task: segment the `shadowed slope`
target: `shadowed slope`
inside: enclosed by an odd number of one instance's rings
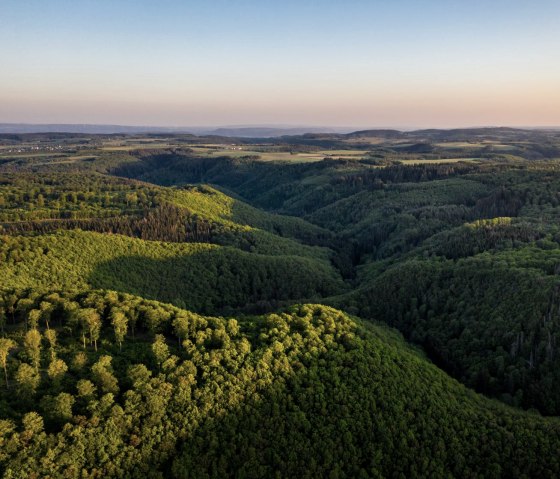
[[[23,401],[18,407],[38,408],[48,421],[44,429],[42,417],[32,412],[15,421],[1,421],[0,467],[7,478],[48,477],[233,477],[497,477],[554,477],[560,470],[557,453],[560,436],[559,420],[519,412],[473,393],[443,373],[386,328],[364,324],[336,310],[318,305],[295,306],[283,313],[233,319],[203,317],[162,304],[112,292],[91,292],[77,296],[48,295],[31,301],[52,304],[51,325],[57,324],[63,359],[82,348],[73,315],[96,312],[103,322],[99,352],[88,346],[89,365],[70,371],[61,386],[46,378],[36,402]],[[109,320],[116,311],[135,318],[137,341],[127,337],[122,349],[115,344]],[[68,410],[59,404],[73,394],[77,386],[79,392]],[[62,387],[64,392],[55,397],[45,395]]]

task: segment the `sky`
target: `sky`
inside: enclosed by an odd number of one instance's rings
[[[113,124],[167,126],[268,125],[368,127],[560,126],[560,0],[296,0],[0,0],[0,122]]]

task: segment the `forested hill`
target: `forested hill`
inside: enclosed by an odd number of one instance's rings
[[[0,358],[4,376],[0,390],[0,472],[5,478],[192,477],[560,477],[560,230],[560,134],[551,130],[478,129],[422,132],[366,131],[345,135],[312,134],[267,140],[197,137],[193,135],[12,135],[0,138]]]
[[[557,475],[560,469],[557,453],[560,422],[516,411],[472,393],[439,370],[392,333],[378,326],[366,326],[338,311],[318,305],[305,305],[267,316],[232,319],[205,317],[162,304],[112,292],[93,291],[79,295],[51,294],[18,299],[27,303],[27,313],[20,308],[10,325],[13,332],[0,341],[0,352],[12,353],[6,367],[11,388],[2,392],[2,467],[6,477],[178,477],[343,477],[478,476]],[[13,327],[27,320],[27,333]]]
[[[271,211],[298,216],[333,233],[346,248],[346,259],[354,266],[351,273],[345,265],[345,274],[353,291],[324,301],[367,318],[382,320],[398,328],[410,339],[424,347],[436,363],[468,385],[513,405],[536,409],[547,414],[560,414],[558,364],[557,254],[560,247],[560,234],[557,224],[560,214],[560,178],[556,162],[464,162],[378,165],[367,162],[329,159],[318,162],[287,164],[237,160],[229,158],[199,159],[168,152],[127,164],[121,172],[164,184],[198,181],[208,181],[233,191],[252,203]]]

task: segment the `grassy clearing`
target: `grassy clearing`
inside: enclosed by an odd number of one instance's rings
[[[60,156],[63,154],[60,152],[47,152],[43,153],[0,153],[0,158],[37,158],[53,156]]]
[[[455,163],[465,161],[482,161],[484,158],[448,158],[444,159],[419,159],[401,160],[402,164],[410,165],[425,164],[430,164],[451,163]]]
[[[233,147],[223,147],[217,148],[210,145],[205,145],[201,147],[193,145],[192,149],[197,153],[203,155],[212,157],[221,156],[227,156],[235,158],[241,158],[247,156],[258,156],[261,161],[302,162],[313,162],[320,161],[327,157],[354,159],[361,159],[366,153],[360,150],[325,150],[314,152],[299,152],[297,153],[268,151],[258,151],[237,146]]]
[[[126,145],[106,146],[99,148],[104,151],[130,151],[140,149],[153,149],[160,148],[165,149],[174,146],[180,146],[178,145],[174,145],[167,143],[158,143],[154,144],[154,143],[147,144],[141,143],[143,144],[130,144]]]
[[[457,149],[478,149],[483,148],[490,147],[495,150],[509,151],[515,149],[515,145],[508,145],[500,143],[496,143],[488,141],[481,142],[448,142],[436,143],[433,145],[439,148],[452,150]]]

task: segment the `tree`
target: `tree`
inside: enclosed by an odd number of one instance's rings
[[[97,351],[97,341],[99,337],[101,329],[101,319],[99,314],[94,310],[90,310],[87,315],[87,321],[90,338],[90,344],[93,343],[95,351]]]
[[[73,334],[77,329],[81,330],[81,326],[82,326],[80,318],[80,305],[75,301],[63,300],[62,305],[62,310],[61,319],[65,319]]]
[[[68,369],[68,367],[65,362],[61,359],[53,358],[50,363],[48,368],[47,373],[53,382],[54,386],[58,388],[64,376]]]
[[[23,416],[22,421],[23,427],[24,429],[21,435],[25,442],[29,441],[33,436],[37,436],[43,433],[44,429],[44,422],[42,417],[36,412],[29,412]]]
[[[150,370],[143,364],[137,364],[129,367],[127,373],[128,377],[133,385],[137,383],[141,383],[143,384],[148,382],[152,374]]]
[[[0,363],[4,370],[5,375],[6,387],[7,389],[9,386],[8,382],[7,367],[7,361],[9,354],[10,350],[14,348],[16,344],[13,340],[6,338],[0,338]]]
[[[72,360],[72,361],[71,365],[73,370],[78,372],[82,370],[86,365],[88,362],[88,358],[86,354],[87,353],[81,352],[77,352]]]
[[[70,394],[63,392],[55,396],[53,403],[54,409],[52,413],[56,418],[63,422],[68,421],[72,419],[72,408],[75,402],[75,398]]]
[[[50,351],[51,361],[55,359],[56,357],[56,352],[57,334],[55,330],[53,329],[47,329],[44,333],[44,335],[48,342]]]
[[[15,316],[16,306],[18,299],[17,295],[11,293],[9,294],[5,294],[3,297],[3,301],[7,312],[11,315],[12,319],[12,323],[15,323]]]
[[[32,363],[37,373],[40,365],[41,357],[41,335],[37,329],[30,329],[26,334],[24,338],[24,345],[26,352]]]
[[[117,394],[119,390],[118,382],[117,378],[113,374],[113,370],[111,365],[112,357],[108,355],[102,355],[96,363],[92,367],[92,374],[95,382],[102,392]]]
[[[157,331],[161,324],[166,321],[168,317],[166,312],[162,308],[154,307],[146,307],[143,312],[143,320],[145,325],[151,333]]]
[[[138,321],[139,315],[140,313],[138,308],[136,304],[132,304],[132,306],[131,307],[127,307],[125,311],[126,314],[128,319],[128,323],[130,324],[131,331],[133,342],[135,338],[135,328]]]
[[[169,349],[165,341],[165,337],[160,334],[155,335],[155,340],[152,346],[152,351],[155,357],[157,362],[160,369],[162,364],[169,356]]]
[[[42,313],[41,310],[35,309],[33,309],[29,311],[28,316],[28,322],[29,326],[31,329],[35,329],[39,326],[39,322],[41,318]]]
[[[12,420],[0,419],[0,442],[2,449],[0,452],[0,460],[3,464],[11,455],[11,451],[14,450],[13,446],[16,438],[14,433],[16,429],[16,425]]]
[[[17,303],[16,311],[19,313],[20,318],[23,317],[25,321],[25,325],[27,330],[28,324],[28,311],[32,309],[34,302],[32,299],[28,298],[21,298]]]
[[[16,373],[16,381],[21,395],[26,399],[28,399],[34,395],[40,383],[40,376],[36,369],[30,365],[26,363],[21,363]]]
[[[86,333],[89,334],[90,344],[94,344],[95,349],[97,352],[97,341],[99,337],[101,329],[101,317],[95,309],[91,308],[86,308],[78,311],[78,320],[81,326],[82,331],[83,347],[86,348]]]
[[[175,334],[179,341],[179,345],[185,339],[186,339],[189,333],[189,317],[185,314],[181,312],[178,312],[175,317],[172,324]]]
[[[119,349],[123,348],[122,347],[122,343],[127,333],[128,319],[122,311],[115,309],[113,309],[111,313],[111,322],[113,326],[114,330],[115,338],[119,345]]]
[[[76,386],[78,395],[80,398],[84,398],[87,402],[94,397],[96,393],[96,387],[90,380],[82,379],[78,381]]]
[[[47,328],[48,329],[50,328],[49,323],[54,310],[55,306],[52,301],[56,301],[60,299],[56,293],[49,296],[49,301],[42,301],[40,304],[40,309]]]
[[[136,193],[134,192],[130,192],[132,193],[128,193],[125,195],[125,199],[127,206],[130,206],[137,203],[138,201],[138,197]]]

